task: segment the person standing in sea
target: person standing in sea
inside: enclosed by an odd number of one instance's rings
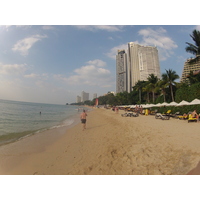
[[[87,113],[85,111],[84,109],[80,116],[81,122],[83,126],[83,132],[85,128],[86,130],[86,121]]]

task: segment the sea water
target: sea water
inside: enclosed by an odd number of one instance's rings
[[[0,145],[15,141],[19,139],[36,133],[40,133],[47,129],[60,128],[58,127],[68,126],[74,123],[75,120],[78,116],[78,110],[81,110],[81,108],[77,106],[66,105],[62,105],[44,104],[38,103],[20,102],[16,101],[0,100]]]

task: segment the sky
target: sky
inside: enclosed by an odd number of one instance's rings
[[[181,77],[184,63],[187,59],[193,56],[185,51],[186,42],[193,42],[190,35],[194,29],[200,30],[200,26],[192,25],[45,25],[0,25],[0,99],[45,103],[63,104],[76,102],[76,95],[80,96],[82,91],[89,92],[91,101],[95,92],[99,97],[109,91],[116,91],[116,55],[118,49],[127,49],[128,42],[133,42],[146,46],[157,46],[159,54],[159,58],[161,74],[167,69],[173,69]]]

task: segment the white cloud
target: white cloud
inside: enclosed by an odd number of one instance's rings
[[[26,78],[39,79],[47,80],[48,78],[48,74],[44,74],[46,73],[39,75],[41,74],[30,73],[32,74],[27,74],[23,76]]]
[[[28,52],[31,47],[37,42],[44,38],[48,38],[47,37],[46,35],[34,35],[30,37],[28,37],[18,41],[14,46],[12,49],[13,51],[17,51],[21,53],[20,54],[25,56],[28,55]]]
[[[134,41],[134,43],[135,43],[146,46],[157,46],[159,53],[160,60],[165,60],[173,54],[173,50],[178,47],[176,43],[169,37],[165,34],[167,34],[167,31],[166,30],[162,28],[158,28],[157,30],[154,30],[150,28],[146,28],[148,29],[143,29],[138,32],[141,37],[142,35],[142,38],[140,42],[138,41]],[[123,49],[127,51],[128,45],[128,41],[127,43],[116,46],[111,49],[106,55],[111,58],[114,59],[116,59],[117,51]]]
[[[98,60],[92,60],[87,62],[88,65],[83,66],[74,70],[74,72],[75,74],[69,77],[66,77],[62,75],[54,75],[54,78],[58,80],[64,81],[69,84],[72,85],[86,85],[93,86],[104,87],[108,85],[110,86],[112,83],[111,84],[112,79],[111,72],[108,70],[104,68],[106,64],[104,61],[100,60],[96,59]]]
[[[93,65],[100,67],[106,66],[106,63],[104,61],[97,59],[95,60],[91,60],[86,63]]]
[[[26,64],[1,64],[0,62],[0,74],[23,74],[26,70]]]
[[[140,44],[145,45],[157,46],[159,52],[160,58],[160,60],[165,60],[173,54],[173,49],[177,48],[178,47],[176,43],[169,37],[165,34],[167,34],[167,31],[166,30],[162,28],[158,28],[157,30],[154,30],[150,28],[146,28],[148,29],[143,29],[139,31],[139,35],[142,36],[142,40]]]
[[[110,37],[107,38],[110,40],[114,40],[114,38],[110,36]]]
[[[106,31],[111,32],[122,31],[123,26],[117,25],[76,25],[77,28],[80,29],[91,31],[103,30]]]

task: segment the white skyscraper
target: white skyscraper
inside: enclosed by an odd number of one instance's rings
[[[80,103],[81,101],[81,97],[79,96],[77,96],[76,101],[76,103]]]
[[[148,46],[144,46],[137,44],[133,42],[129,42],[128,46],[127,55],[125,51],[126,50],[118,50],[118,54],[116,56],[116,93],[127,91],[128,92],[132,91],[132,87],[140,80],[141,81],[147,81],[149,74],[153,74],[159,78],[161,77],[160,72],[160,67],[159,62],[158,51],[156,47]]]
[[[122,92],[127,91],[127,53],[126,55],[125,50],[118,50],[118,54],[116,56],[116,93],[118,93]]]
[[[159,78],[161,77],[160,72],[160,68],[158,55],[158,51],[156,47],[146,46],[142,46],[138,44],[131,42],[129,43],[128,44],[128,68],[127,72],[128,92],[130,92],[131,91],[133,86],[140,80],[141,81],[147,81],[149,74],[153,74]]]
[[[139,51],[138,53],[139,47],[141,45],[136,44],[132,42],[128,43],[128,62],[127,79],[127,83],[128,87],[127,88],[129,93],[132,89],[132,88],[138,80],[140,80],[139,62]]]
[[[81,97],[81,102],[83,102],[89,100],[89,93],[87,93],[83,91],[82,90]]]

